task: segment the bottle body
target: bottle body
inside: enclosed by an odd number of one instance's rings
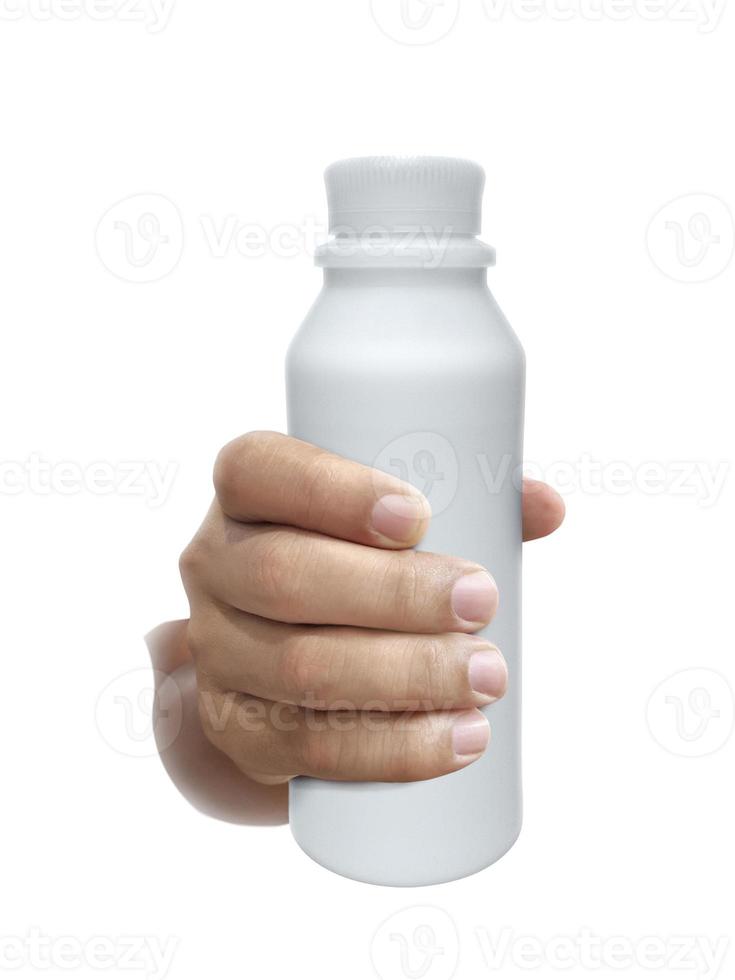
[[[525,356],[487,287],[485,268],[325,269],[325,286],[292,343],[287,360],[288,432],[296,437],[411,482],[428,497],[434,515],[420,550],[454,554],[484,565],[497,581],[501,600],[495,618],[483,633],[500,648],[509,666],[509,686],[504,698],[485,709],[493,732],[485,756],[460,771],[434,779],[410,783],[349,783],[299,777],[290,784],[291,829],[299,845],[323,866],[357,880],[390,885],[423,885],[456,879],[486,867],[508,850],[519,833],[521,821],[520,750],[520,639],[521,469]]]

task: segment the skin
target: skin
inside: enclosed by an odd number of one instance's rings
[[[503,696],[508,676],[501,652],[474,634],[492,619],[499,597],[488,571],[462,558],[412,551],[429,528],[430,506],[417,490],[395,478],[277,433],[253,432],[234,440],[219,453],[214,470],[216,497],[199,530],[181,556],[180,567],[191,610],[189,623],[169,627],[176,651],[162,669],[179,670],[193,657],[198,714],[207,749],[198,740],[196,751],[204,757],[214,745],[220,770],[213,777],[231,786],[233,769],[258,784],[275,787],[300,774],[332,779],[395,781],[429,779],[475,762],[489,743],[489,725],[480,708]],[[524,481],[523,510],[524,541],[548,535],[561,524],[565,512],[560,496],[543,482]]]

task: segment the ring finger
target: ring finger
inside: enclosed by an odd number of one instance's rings
[[[276,701],[305,705],[324,710],[367,708],[385,711],[409,710],[443,710],[486,705],[503,696],[507,683],[507,668],[501,653],[485,639],[463,633],[413,634],[336,626],[307,627],[278,623],[223,606],[208,603],[193,615],[189,630],[189,643],[200,671],[225,688]]]

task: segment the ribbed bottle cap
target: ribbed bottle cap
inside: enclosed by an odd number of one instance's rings
[[[337,161],[326,169],[325,175],[329,212],[329,228],[333,234],[361,234],[367,231],[389,233],[412,229],[430,229],[435,232],[474,236],[480,232],[482,195],[485,178],[484,171],[478,164],[468,160],[433,156],[400,157],[374,156]]]

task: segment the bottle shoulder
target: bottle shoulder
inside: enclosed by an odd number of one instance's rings
[[[436,365],[501,364],[523,369],[525,358],[520,342],[487,286],[456,289],[433,288],[423,289],[397,287],[354,289],[323,288],[289,346],[288,362],[306,365],[313,359],[321,366],[328,362],[381,364],[385,370],[392,364],[414,363],[418,369]]]

